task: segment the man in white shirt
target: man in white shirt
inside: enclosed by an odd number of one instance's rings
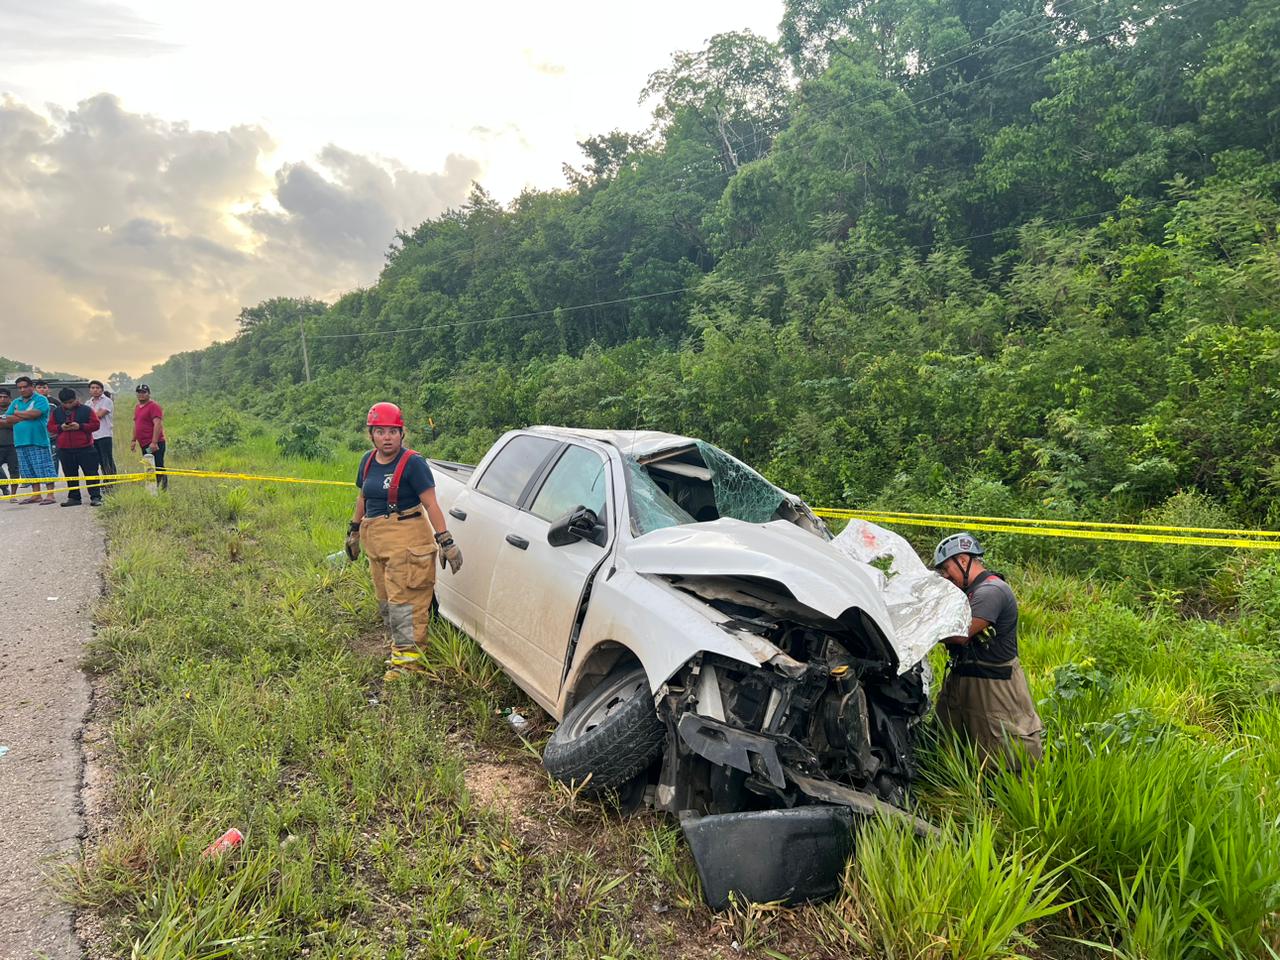
[[[105,390],[103,383],[98,380],[91,380],[89,384],[90,399],[87,405],[93,410],[101,425],[92,435],[93,442],[99,458],[102,476],[116,475],[117,471],[113,453],[113,416],[114,406],[112,397]]]

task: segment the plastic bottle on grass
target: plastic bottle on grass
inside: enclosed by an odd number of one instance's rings
[[[158,492],[158,479],[155,472],[156,468],[155,459],[153,453],[145,452],[142,458],[144,465],[144,470],[147,475],[145,479],[145,484],[149,493],[156,496]]]
[[[229,829],[203,851],[202,857],[207,859],[219,856],[227,851],[240,846],[243,842],[243,833],[234,827]]]

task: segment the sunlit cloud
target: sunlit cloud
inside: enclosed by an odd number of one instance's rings
[[[393,235],[462,202],[481,168],[476,160],[449,154],[439,172],[423,172],[330,145],[311,160],[271,164],[277,147],[267,130],[251,124],[213,132],[129,111],[114,97],[101,93],[68,110],[38,111],[9,97],[0,104],[0,290],[4,290],[0,329],[5,355],[51,367],[101,374],[107,367],[138,372],[175,351],[233,334],[239,308],[275,295],[328,296],[375,280]]]

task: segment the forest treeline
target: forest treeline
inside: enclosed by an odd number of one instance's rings
[[[244,309],[235,339],[168,359],[151,376],[158,396],[212,395],[268,417],[354,432],[372,400],[400,401],[416,427],[434,423],[433,454],[463,459],[479,455],[500,430],[535,423],[660,429],[706,437],[756,465],[777,482],[822,504],[978,502],[991,489],[1035,509],[1096,517],[1136,515],[1189,488],[1212,495],[1241,522],[1280,523],[1280,6],[1272,0],[787,0],[778,43],[747,33],[722,33],[653,74],[641,95],[653,106],[653,128],[590,137],[561,190],[529,191],[502,205],[477,186],[465,205],[395,236],[378,282],[328,303],[278,298]],[[301,332],[305,326],[311,381],[305,382]]]

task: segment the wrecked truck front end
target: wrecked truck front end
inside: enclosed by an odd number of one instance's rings
[[[963,596],[921,567],[888,587],[890,578],[867,560],[879,558],[877,542],[841,543],[801,500],[772,485],[723,451],[686,437],[664,446],[648,443],[632,456],[627,437],[620,448],[631,521],[608,565],[591,589],[565,688],[572,719],[594,710],[625,711],[639,726],[635,755],[653,761],[642,776],[655,806],[681,818],[710,905],[722,907],[732,889],[752,900],[802,901],[832,893],[848,851],[853,817],[880,814],[908,819],[919,833],[932,828],[906,812],[916,729],[929,707],[925,655],[934,642],[968,619]],[[592,691],[592,677],[648,678],[653,713],[631,712],[603,681],[579,703],[580,691]],[[927,580],[955,592],[923,618],[906,615],[920,607],[913,591]],[[568,768],[554,736],[543,762],[562,780],[585,767]],[[629,771],[603,751],[593,769],[621,783],[619,774]],[[895,567],[918,561],[904,543],[905,553]]]
[[[723,907],[732,889],[753,900],[807,900],[832,894],[848,854],[853,817],[878,814],[908,819],[921,834],[932,828],[906,811],[918,725],[928,710],[927,650],[967,615],[955,596],[940,602],[931,584],[918,596],[902,596],[932,578],[902,541],[876,543],[859,524],[857,544],[836,543],[806,505],[723,453],[701,444],[683,457],[652,456],[628,470],[635,525],[642,534],[625,546],[625,564],[694,605],[718,635],[719,649],[698,650],[655,691],[655,704],[668,734],[654,793],[655,806],[681,818],[710,905]],[[710,494],[716,517],[686,522]],[[888,575],[867,562],[878,553],[900,569]],[[927,614],[912,620],[903,610],[920,611],[922,596]],[[725,655],[725,638],[742,647]],[[906,573],[891,591],[887,583],[898,573]]]
[[[860,587],[838,557],[816,572],[797,561],[811,546],[828,553],[828,545],[803,531],[797,544],[783,525],[774,531],[725,519],[697,530],[696,544],[677,531],[664,536],[665,544],[637,542],[632,561],[650,572],[661,566],[676,572],[642,574],[703,613],[704,630],[686,632],[683,639],[699,649],[659,686],[654,703],[668,734],[653,792],[654,805],[680,818],[711,906],[724,907],[731,891],[755,901],[817,899],[833,893],[849,851],[853,817],[880,814],[908,819],[920,833],[930,828],[904,810],[914,772],[913,749],[917,726],[928,708],[928,691],[923,663],[900,665],[891,643],[866,608],[849,602]],[[823,595],[829,614],[802,602]],[[868,583],[862,602],[874,609],[877,597]],[[731,548],[736,559],[706,556]],[[689,572],[720,567],[731,571],[717,574]]]
[[[686,658],[655,693],[659,716],[668,727],[668,747],[656,793],[656,805],[673,813],[689,810],[720,813],[800,804],[848,792],[847,804],[866,812],[904,803],[914,771],[912,752],[913,729],[928,709],[923,663],[901,663],[888,625],[889,617],[873,575],[818,538],[784,522],[753,524],[726,519],[690,527],[664,528],[633,541],[625,556],[628,565],[697,611],[716,644],[686,634]]]

